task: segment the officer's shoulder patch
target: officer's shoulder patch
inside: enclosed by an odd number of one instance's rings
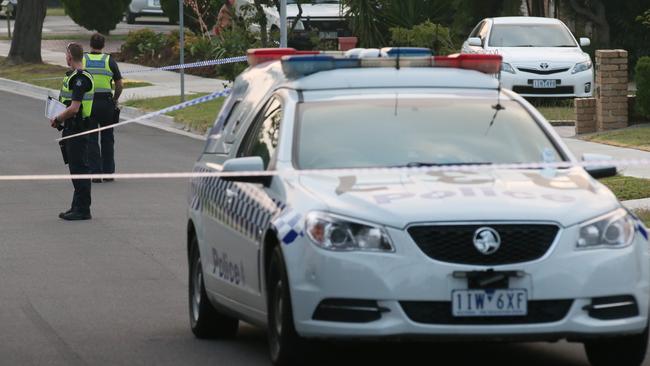
[[[78,79],[77,78],[76,85],[77,87],[81,87],[83,84],[82,80]]]

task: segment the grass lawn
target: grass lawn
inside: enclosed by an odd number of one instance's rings
[[[591,135],[583,137],[585,140],[617,146],[634,148],[641,150],[650,151],[650,126],[648,125],[643,126],[631,127],[623,129]]]
[[[630,200],[646,198],[650,197],[650,180],[623,176],[617,176],[603,179],[599,181],[609,187],[619,200]]]
[[[66,15],[64,9],[60,7],[48,7],[47,9],[46,16],[64,16]]]
[[[0,57],[0,77],[8,79],[30,83],[30,84],[57,90],[61,88],[61,82],[64,74],[68,69],[59,65],[40,64],[6,65],[6,57]],[[152,84],[135,80],[125,80],[124,87],[129,88],[147,86],[151,86]]]
[[[215,119],[224,101],[224,97],[211,101],[167,114],[173,117],[178,122],[186,125],[193,129],[204,132],[213,125]],[[128,101],[124,103],[128,106],[134,107],[148,111],[155,111],[180,103],[180,96],[170,96],[168,97],[162,97]],[[201,93],[187,96],[186,100],[194,99],[206,95],[205,93]]]

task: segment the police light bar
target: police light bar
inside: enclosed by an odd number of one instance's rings
[[[293,48],[263,48],[259,49],[249,49],[247,52],[247,58],[248,62],[251,67],[258,65],[265,62],[280,60],[283,56],[296,55],[316,55],[321,53],[318,51],[298,51]]]
[[[502,55],[486,54],[453,54],[455,55],[443,56],[437,56],[433,57],[433,66],[438,67],[445,67],[465,69],[474,70],[489,74],[495,74],[499,73],[501,69],[502,59]]]
[[[432,52],[429,48],[410,47],[386,47],[381,49],[382,54],[384,54],[388,57],[432,57]]]
[[[357,68],[361,66],[361,60],[349,58],[338,58],[327,55],[295,55],[291,56],[286,56],[282,58],[282,67],[283,71],[288,78],[294,79],[320,72],[337,69],[352,68]]]

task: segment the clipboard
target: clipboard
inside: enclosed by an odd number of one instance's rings
[[[56,117],[64,111],[67,107],[66,105],[51,97],[48,97],[45,108],[45,117],[48,119],[52,119]]]

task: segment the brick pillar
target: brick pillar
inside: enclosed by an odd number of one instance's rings
[[[628,102],[627,98],[628,80],[627,66],[628,64],[628,53],[624,50],[596,50],[596,83],[597,87],[596,114],[596,127],[598,131],[604,131],[614,129],[628,127]]]
[[[596,98],[575,98],[576,134],[592,133],[597,131],[596,118]]]

